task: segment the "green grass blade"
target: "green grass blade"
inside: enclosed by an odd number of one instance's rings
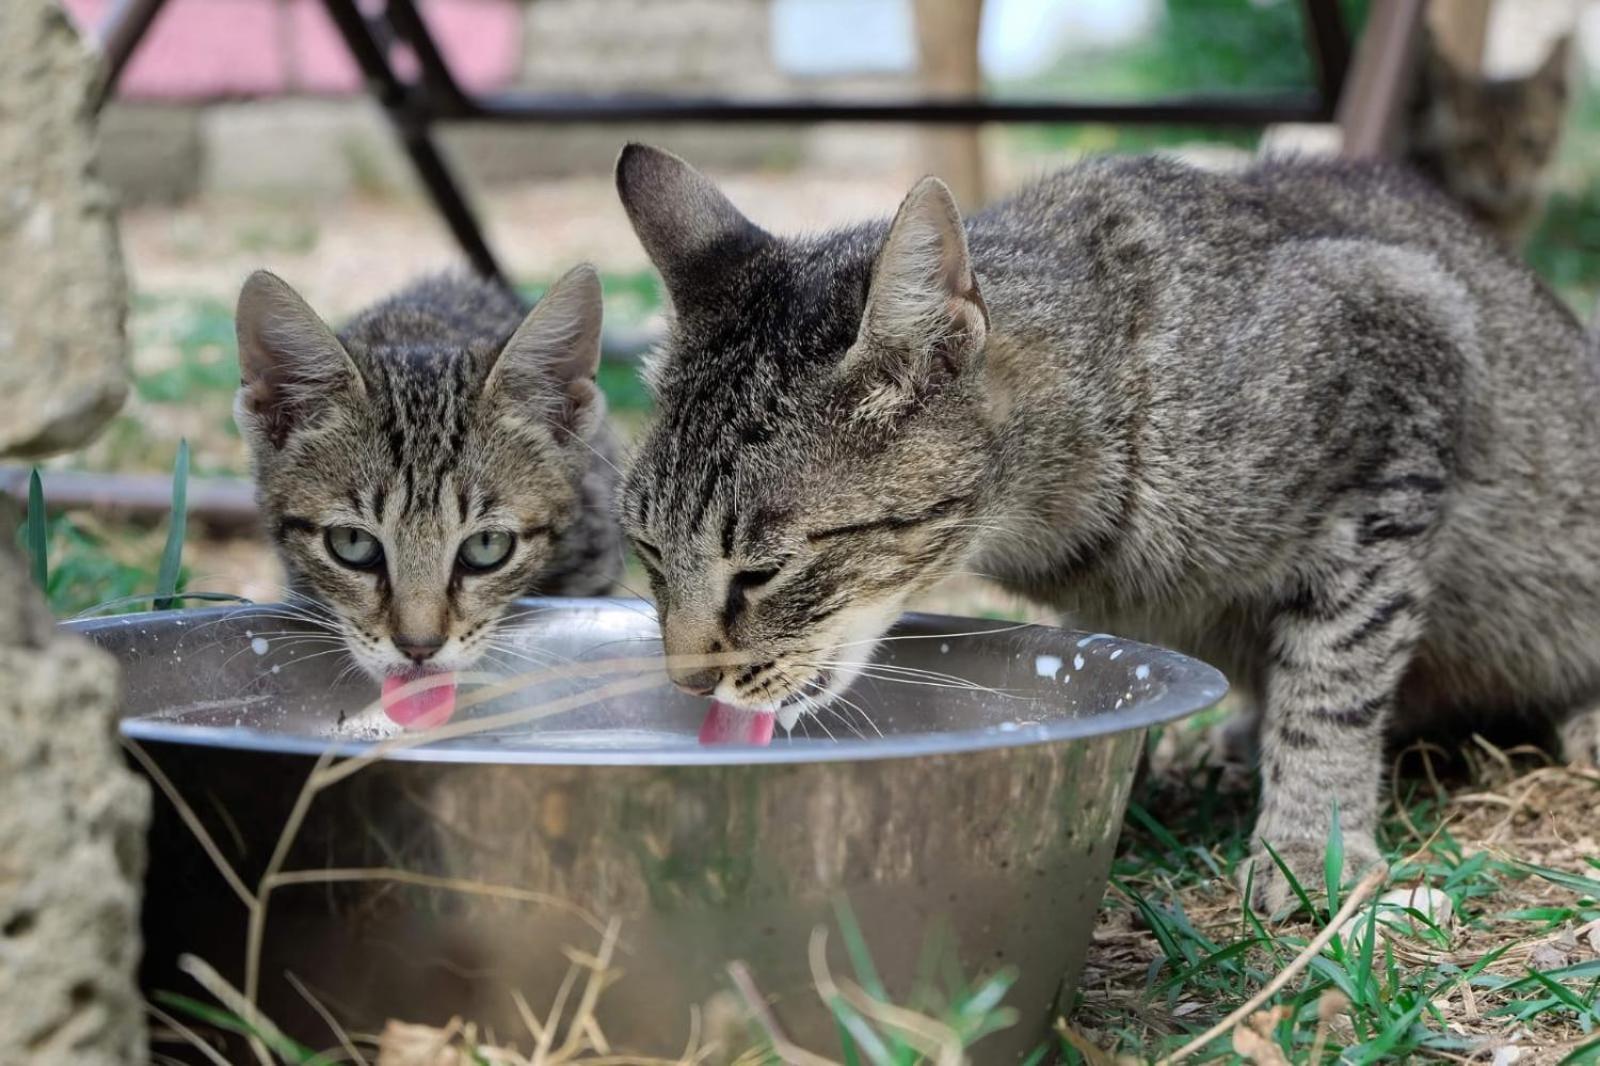
[[[1180,860],[1187,850],[1172,833],[1145,810],[1141,805],[1131,800],[1127,805],[1126,811],[1128,819],[1141,826],[1154,837],[1161,846],[1167,850],[1169,857]]]
[[[870,951],[848,901],[841,897],[835,900],[835,913],[841,936],[861,986],[870,996],[884,1003],[890,1002],[887,992],[876,970]]]
[[[33,578],[42,593],[48,590],[48,528],[40,472],[35,467],[30,474],[25,532],[25,540]]]
[[[862,1066],[862,1061],[855,1042],[851,1037],[843,1021],[836,1013],[835,1021],[840,1044],[842,1050],[843,1066]]]
[[[1292,891],[1308,914],[1315,919],[1321,919],[1317,911],[1298,879],[1278,854],[1271,844],[1263,839],[1262,844],[1275,864],[1286,879]]]
[[[1585,898],[1593,898],[1600,897],[1600,883],[1591,878],[1548,867],[1533,864],[1517,863],[1517,867],[1521,870],[1548,882],[1571,890]]]
[[[159,1003],[211,1026],[240,1035],[259,1039],[281,1059],[296,1066],[332,1066],[329,1059],[287,1037],[275,1038],[259,1031],[248,1022],[229,1011],[181,994],[158,990],[151,997]]]
[[[1556,1066],[1593,1066],[1593,1064],[1600,1063],[1600,1039],[1596,1039],[1575,1049],[1560,1061]]]
[[[1389,1024],[1377,1039],[1357,1049],[1358,1054],[1355,1060],[1362,1063],[1374,1063],[1383,1060],[1421,1015],[1428,1002],[1425,998]]]
[[[1155,991],[1164,992],[1174,987],[1184,985],[1204,971],[1219,967],[1238,956],[1245,955],[1254,948],[1265,945],[1266,939],[1259,937],[1250,937],[1236,942],[1209,954],[1193,965],[1186,968],[1161,982]]]
[[[186,494],[189,465],[189,447],[186,439],[180,441],[174,468],[170,525],[157,576],[156,597],[152,608],[157,611],[171,609],[174,605],[173,597],[177,587],[185,535],[187,512]]]
[[[1580,1017],[1587,1016],[1600,1021],[1600,1006],[1587,1002],[1565,986],[1536,970],[1530,970],[1529,975],[1545,988],[1552,996],[1573,1011]]]
[[[1343,878],[1344,858],[1342,834],[1337,800],[1332,804],[1332,818],[1329,836],[1324,858],[1324,872],[1329,918],[1338,911],[1339,904],[1339,893]]]
[[[850,1041],[846,1045],[847,1049],[853,1046],[866,1056],[874,1066],[897,1066],[897,1057],[862,1015],[841,998],[836,997],[828,1004],[839,1027],[849,1034]]]
[[[959,1005],[958,1013],[965,1018],[980,1018],[989,1014],[998,1008],[1005,995],[1016,981],[1017,973],[1006,970],[993,975],[977,988],[965,1002]]]

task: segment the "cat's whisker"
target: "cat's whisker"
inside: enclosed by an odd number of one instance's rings
[[[1002,699],[1032,699],[1019,693],[996,688],[963,679],[944,680],[890,673],[877,673],[870,664],[860,668],[860,676],[885,683],[983,693]],[[817,668],[831,668],[825,663],[809,663],[805,665]],[[855,665],[840,663],[833,666],[840,667]]]
[[[852,710],[881,738],[883,734],[881,730],[862,706],[843,692],[833,694],[832,700]]]
[[[828,660],[808,660],[807,665],[820,668],[843,669],[857,669],[864,674],[871,674],[879,676],[900,676],[945,682],[955,685],[977,687],[984,687],[962,676],[898,664]]]
[[[912,641],[946,641],[968,637],[978,637],[996,635],[1029,628],[1036,628],[1038,624],[1031,622],[1022,622],[1009,625],[951,633],[903,634],[841,642],[829,646],[838,649],[885,643]]]
[[[573,437],[584,446],[591,454],[595,458],[611,469],[619,478],[623,476],[623,472],[612,460],[597,449],[589,441],[577,436]]]

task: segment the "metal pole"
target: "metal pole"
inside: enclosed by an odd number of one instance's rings
[[[113,94],[124,69],[164,4],[166,0],[119,0],[96,27],[96,43],[104,58],[104,65],[93,103],[95,112],[102,110]]]
[[[324,0],[325,7],[384,109],[434,203],[477,273],[510,289],[510,283],[487,244],[477,221],[431,135],[432,112],[425,95],[399,79],[368,23],[353,0]]]

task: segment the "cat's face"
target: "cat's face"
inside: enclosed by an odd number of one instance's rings
[[[1418,133],[1422,149],[1431,154],[1443,181],[1463,202],[1487,212],[1515,212],[1525,209],[1536,200],[1542,174],[1552,161],[1562,129],[1567,99],[1568,43],[1564,38],[1537,71],[1523,78],[1491,80],[1463,75],[1441,54],[1431,50],[1427,57],[1428,100]]]
[[[912,192],[890,231],[869,227],[822,242],[781,241],[754,228],[703,178],[675,157],[634,145],[619,162],[619,188],[637,230],[666,281],[674,310],[672,332],[648,370],[661,410],[625,480],[619,516],[650,573],[669,657],[732,653],[740,664],[718,669],[668,667],[679,686],[740,706],[797,714],[834,700],[855,679],[908,598],[961,566],[976,536],[993,433],[980,363],[988,319],[967,260],[964,233],[947,189],[933,181]]]
[[[508,340],[489,346],[454,349],[400,314],[382,328],[340,341],[281,280],[263,272],[252,276],[241,295],[238,322],[243,378],[235,413],[251,450],[265,520],[306,609],[338,631],[353,658],[374,678],[468,668],[490,649],[509,602],[530,592],[577,507],[573,472],[584,460],[582,439],[600,418],[600,401],[590,381],[598,355],[599,291],[593,272],[581,267],[558,283]]]

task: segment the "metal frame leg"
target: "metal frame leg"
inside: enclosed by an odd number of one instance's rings
[[[96,42],[104,58],[101,80],[94,97],[93,105],[96,113],[102,110],[113,94],[123,71],[153,22],[164,6],[166,0],[119,0],[96,27]]]
[[[1343,156],[1355,159],[1385,158],[1396,153],[1403,112],[1408,102],[1416,56],[1416,46],[1424,12],[1424,0],[1389,0],[1373,5],[1339,103],[1338,120],[1343,132]]]
[[[1346,83],[1350,60],[1350,41],[1337,0],[1302,0],[1308,50],[1312,59],[1317,80],[1319,95],[1330,116],[1336,108]]]
[[[424,91],[401,80],[394,71],[385,50],[354,0],[324,0],[325,7],[362,71],[370,89],[381,104],[434,203],[476,273],[509,289],[511,285],[486,241],[478,221],[432,137],[431,112]],[[436,50],[430,58],[439,62]]]

